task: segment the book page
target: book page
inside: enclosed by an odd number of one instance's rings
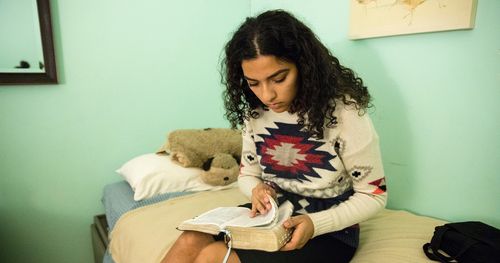
[[[259,214],[254,217],[250,217],[250,213],[234,218],[223,225],[223,227],[227,226],[248,227],[252,227],[268,225],[272,225],[276,224],[277,219],[278,215],[277,216],[278,211],[277,204],[273,198],[269,197],[270,198],[271,208],[265,215]]]
[[[185,224],[202,225],[215,225],[222,229],[226,228],[226,226],[247,227],[253,227],[270,225],[274,226],[277,222],[278,218],[278,208],[274,199],[270,198],[271,202],[271,208],[265,215],[259,214],[254,217],[250,217],[251,209],[244,207],[219,207],[204,213],[192,219],[184,221]]]
[[[271,228],[275,225],[282,225],[286,220],[292,216],[294,207],[292,203],[291,202],[287,200],[287,201],[280,205],[277,214],[278,212],[278,215],[276,219],[276,223],[274,224],[270,224],[269,226],[265,226],[262,228]]]
[[[222,225],[226,222],[230,221],[236,218],[244,216],[248,217],[249,213],[250,213],[250,209],[243,207],[219,207],[202,214],[192,219],[186,221],[186,223],[197,224],[211,224],[219,226],[222,230]]]

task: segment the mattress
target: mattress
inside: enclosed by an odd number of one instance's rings
[[[150,262],[160,262],[177,237],[181,232],[174,228],[182,221],[197,215],[211,208],[219,206],[231,206],[243,203],[246,199],[237,188],[212,192],[202,192],[161,202],[130,211],[120,218],[110,235],[111,239],[109,248],[116,262],[123,263]],[[380,262],[393,263],[427,263],[431,262],[425,255],[422,249],[423,244],[430,241],[435,227],[446,223],[445,221],[429,217],[416,215],[407,211],[384,209],[368,220],[360,223],[360,245],[351,263],[376,263]]]
[[[106,220],[108,224],[108,232],[111,232],[119,218],[124,214],[132,210],[166,200],[172,198],[181,196],[193,193],[194,192],[174,192],[162,194],[151,198],[139,201],[134,201],[134,193],[129,184],[125,181],[121,181],[104,186],[102,200],[105,210]],[[102,262],[105,263],[114,263],[111,256],[106,249]]]
[[[115,263],[114,256],[120,263],[151,262],[159,262],[180,232],[175,230],[175,226],[185,219],[196,215],[212,206],[229,205],[234,205],[242,203],[243,197],[237,188],[223,191],[218,191],[207,193],[202,192],[193,194],[186,192],[169,193],[150,199],[137,202],[133,200],[133,191],[125,181],[111,184],[105,187],[102,200],[104,204],[108,223],[112,238],[108,250],[114,251],[113,257],[107,252],[99,255],[103,263]],[[430,241],[435,227],[447,222],[429,217],[417,215],[404,211],[385,209],[374,217],[360,224],[361,230],[360,245],[351,263],[376,263],[380,262],[397,263],[404,263],[409,262],[416,263],[433,262],[425,257],[422,248],[423,244]],[[159,228],[157,220],[162,221]],[[156,258],[144,261],[148,257]],[[162,239],[155,240],[155,236]],[[173,215],[171,211],[177,211]]]

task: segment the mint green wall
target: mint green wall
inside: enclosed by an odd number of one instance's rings
[[[113,171],[131,157],[156,150],[162,143],[167,132],[177,128],[225,127],[229,125],[222,116],[221,87],[218,70],[218,63],[223,44],[243,17],[249,15],[249,1],[220,0],[216,1],[199,0],[179,1],[150,0],[146,1],[70,1],[52,0],[58,71],[62,82],[58,85],[0,86],[0,262],[25,263],[35,262],[58,263],[75,262],[86,263],[93,262],[89,228],[93,215],[104,212],[100,199],[104,184],[121,180]]]
[[[121,180],[113,171],[125,161],[139,154],[153,151],[162,143],[166,132],[179,128],[228,126],[222,116],[218,64],[221,49],[230,32],[249,14],[268,8],[286,8],[305,20],[345,64],[355,69],[364,79],[374,95],[376,108],[372,115],[382,141],[382,148],[390,192],[389,206],[452,220],[478,219],[500,226],[500,211],[494,201],[500,200],[499,181],[494,164],[500,158],[500,108],[495,105],[500,95],[499,55],[500,37],[498,33],[500,2],[493,0],[483,0],[479,3],[475,30],[469,31],[445,32],[354,41],[347,40],[348,1],[297,1],[232,0],[146,1],[68,1],[52,0],[57,57],[61,84],[42,86],[0,86],[0,248],[0,262],[93,262],[89,230],[93,214],[103,213],[100,197],[104,184]]]
[[[253,0],[251,8],[253,14],[269,9],[281,8],[291,11],[310,25],[326,45],[340,58],[341,62],[354,69],[363,78],[374,97],[375,108],[372,117],[379,133],[389,190],[389,208],[402,209],[455,221],[462,220],[482,220],[500,228],[500,190],[500,180],[497,164],[500,159],[500,108],[497,103],[500,98],[500,0],[479,0],[475,29],[466,31],[452,31],[351,41],[347,39],[349,12],[349,1],[318,0],[305,2],[298,0],[277,1]]]

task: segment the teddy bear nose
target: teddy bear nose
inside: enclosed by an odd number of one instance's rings
[[[229,179],[229,177],[224,177],[224,179],[223,177],[224,181],[228,181]]]

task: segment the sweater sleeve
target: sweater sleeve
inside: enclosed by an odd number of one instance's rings
[[[262,169],[259,163],[256,150],[256,146],[254,141],[252,128],[249,122],[245,120],[245,125],[242,132],[242,155],[241,160],[240,171],[238,179],[238,184],[241,192],[245,195],[251,200],[252,191],[255,186],[261,182]]]
[[[380,152],[378,136],[368,115],[359,116],[357,110],[346,110],[341,113],[340,123],[341,129],[337,140],[339,148],[338,153],[343,163],[347,173],[352,178],[354,194],[347,200],[332,208],[318,212],[309,214],[314,226],[314,233],[313,237],[326,233],[343,229],[368,219],[385,207],[387,197],[384,174]]]

